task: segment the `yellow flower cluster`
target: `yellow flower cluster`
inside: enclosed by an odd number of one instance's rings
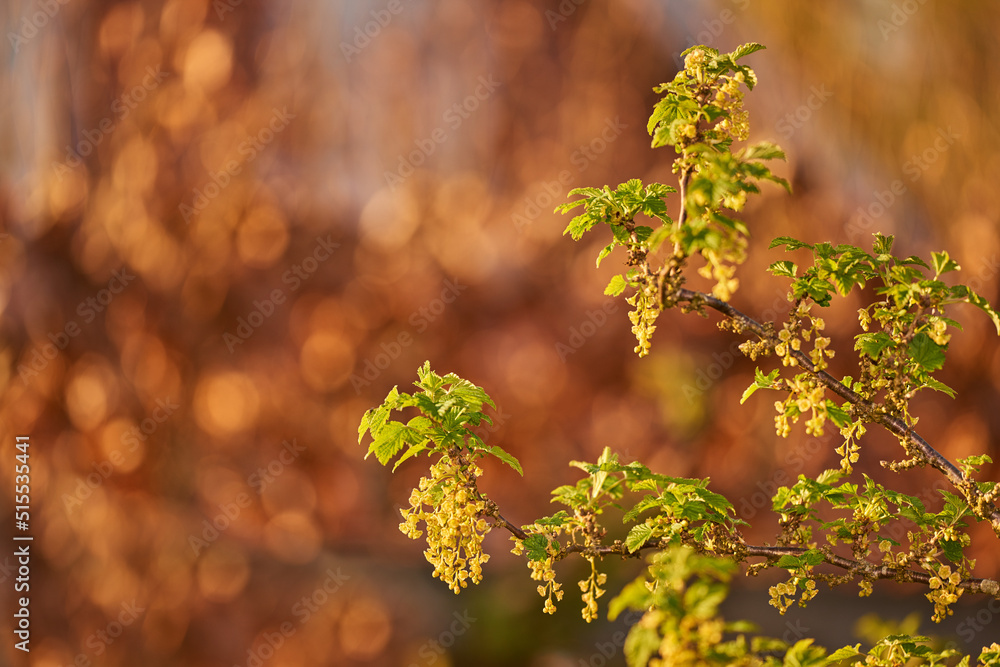
[[[958,586],[962,580],[960,572],[952,572],[950,566],[944,565],[937,568],[936,574],[929,581],[930,592],[925,595],[934,605],[934,614],[932,618],[935,622],[939,622],[953,613],[951,607],[961,596],[964,590]]]
[[[725,248],[725,258],[722,253],[707,249],[703,250],[702,254],[706,261],[706,265],[698,269],[698,273],[703,277],[716,280],[716,284],[712,287],[712,294],[721,300],[728,302],[732,295],[739,288],[739,281],[735,277],[736,265],[725,261],[739,263],[743,261],[745,242],[742,238],[733,238],[733,243]]]
[[[582,615],[585,621],[589,623],[597,618],[598,612],[598,606],[596,600],[605,593],[605,589],[599,587],[605,583],[607,578],[606,574],[597,572],[594,557],[587,558],[591,565],[591,573],[589,577],[578,582],[580,588],[583,593],[581,597],[584,603],[584,607],[582,611]]]
[[[706,53],[701,49],[695,49],[688,54],[685,58],[684,65],[684,69],[693,72],[700,68],[706,59]]]
[[[528,561],[528,566],[531,571],[531,579],[543,582],[537,587],[537,591],[541,597],[546,598],[543,611],[548,614],[554,614],[556,610],[553,596],[557,602],[562,600],[564,593],[561,584],[555,581],[555,573],[553,567],[554,558],[550,555],[546,560]],[[511,553],[518,555],[523,555],[524,551],[523,541],[515,539]]]
[[[633,349],[642,358],[650,353],[651,346],[651,338],[656,328],[655,322],[661,312],[658,301],[658,296],[655,292],[655,287],[643,286],[633,295],[625,300],[634,308],[628,314],[629,318],[633,325],[632,332],[636,337],[639,344]]]
[[[809,354],[810,360],[814,366],[816,371],[823,370],[827,367],[826,359],[834,357],[836,351],[829,349],[830,339],[819,334],[825,327],[825,321],[819,317],[813,317],[809,315],[811,305],[803,302],[793,312],[778,334],[779,343],[775,346],[775,353],[782,358],[784,366],[798,366],[798,360],[791,354],[801,350],[802,342],[809,342],[814,336],[813,347]]]
[[[721,77],[723,82],[717,88],[715,103],[729,115],[723,118],[717,125],[717,129],[726,133],[734,140],[743,141],[749,137],[749,114],[743,107],[744,94],[739,85],[745,81],[743,72],[737,72],[733,77],[725,76]]]
[[[412,539],[418,539],[423,533],[418,527],[418,523],[423,522],[427,531],[425,557],[434,567],[433,576],[442,579],[457,595],[469,582],[478,583],[482,580],[482,566],[490,557],[482,551],[482,542],[491,527],[482,517],[486,503],[476,490],[475,479],[482,474],[482,469],[446,455],[430,468],[431,478],[420,478],[418,488],[413,490],[409,500],[410,508],[401,510],[404,522],[399,525],[400,531]]]
[[[814,580],[796,576],[785,582],[769,587],[770,603],[783,615],[794,602],[798,594],[800,582],[804,587],[799,598],[799,605],[804,607],[806,602],[817,595],[816,585]]]
[[[859,419],[845,426],[840,429],[841,436],[844,437],[844,442],[834,451],[841,456],[841,468],[846,474],[850,474],[853,469],[852,464],[859,460],[860,452],[860,447],[857,442],[867,430],[863,423],[863,421]]]

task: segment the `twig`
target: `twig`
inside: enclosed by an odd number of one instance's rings
[[[815,377],[826,387],[841,397],[862,409],[871,419],[901,439],[909,442],[919,451],[927,463],[944,474],[969,502],[974,511],[982,512],[982,516],[989,519],[995,533],[1000,534],[1000,510],[991,504],[990,512],[981,507],[983,498],[977,487],[969,482],[958,468],[901,420],[897,418],[878,411],[875,405],[852,390],[824,370],[817,370],[808,356],[803,351],[790,349],[789,352],[801,366]],[[682,288],[677,295],[677,302],[700,302],[734,320],[738,321],[763,340],[767,340],[767,334],[763,325],[725,302],[708,294]]]
[[[830,553],[822,552],[826,563],[870,579],[890,579],[903,583],[914,583],[929,584],[933,575],[926,572],[902,568],[897,568],[845,557]],[[613,544],[587,547],[583,545],[573,544],[564,548],[563,553],[587,553],[599,556],[618,555],[625,557],[638,557],[643,549],[662,549],[669,545],[658,538],[642,544],[635,552],[630,552],[620,541]],[[762,557],[774,562],[785,556],[801,556],[811,550],[803,547],[740,545],[738,555],[735,549],[727,555],[735,556],[739,555],[741,560],[750,557]],[[971,577],[962,580],[957,586],[972,593],[981,593],[1000,597],[1000,585],[995,580]]]

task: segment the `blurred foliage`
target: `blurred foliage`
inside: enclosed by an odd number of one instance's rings
[[[548,488],[572,480],[562,461],[595,457],[607,444],[665,474],[707,477],[749,513],[760,485],[829,465],[835,444],[790,439],[771,448],[771,416],[751,406],[717,419],[739,394],[749,365],[702,321],[658,331],[658,349],[643,361],[632,359],[628,317],[599,297],[612,273],[593,272],[591,254],[561,241],[562,219],[548,212],[571,188],[636,175],[645,182],[669,180],[669,161],[649,151],[642,125],[655,98],[650,88],[674,75],[683,49],[700,42],[726,50],[756,38],[769,46],[759,94],[746,104],[760,136],[783,144],[795,197],[768,192],[746,211],[756,244],[785,234],[847,242],[876,231],[895,235],[904,255],[948,247],[988,301],[997,304],[1000,243],[997,17],[989,4],[922,4],[910,15],[888,0],[854,4],[729,1],[530,2],[522,0],[318,3],[251,0],[13,1],[0,7],[7,47],[0,56],[0,360],[0,442],[32,436],[32,664],[245,664],[281,639],[270,665],[446,663],[564,665],[595,653],[596,635],[576,637],[577,624],[523,622],[536,605],[530,585],[497,587],[461,606],[426,587],[420,549],[395,530],[400,517],[390,503],[416,480],[404,464],[396,478],[362,465],[353,436],[361,414],[425,359],[490,387],[498,409],[482,440],[509,450],[531,471],[515,490],[516,473],[500,465],[484,484],[515,522],[547,503]],[[1000,356],[987,323],[971,321],[953,337],[951,367],[940,379],[966,398],[915,400],[923,432],[951,459],[982,453],[1000,435]],[[743,284],[736,305],[753,316],[776,306],[772,285]],[[831,336],[851,325],[856,308],[826,318]],[[754,276],[778,257],[759,248],[745,273]],[[986,576],[996,576],[996,556],[989,550],[973,554]],[[917,496],[931,479],[915,472],[900,479]],[[495,635],[508,638],[486,656],[472,646]],[[517,564],[500,556],[486,566],[500,573]],[[13,456],[3,456],[0,474],[13,480]],[[0,652],[9,664],[21,659],[6,642]],[[734,447],[739,438],[752,438],[760,447]]]

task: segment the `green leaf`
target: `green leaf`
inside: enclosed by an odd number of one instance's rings
[[[744,44],[736,48],[732,53],[733,60],[738,60],[750,54],[766,48],[766,47],[758,43],[750,42],[751,43]]]
[[[945,360],[945,355],[941,346],[936,343],[925,333],[922,332],[915,335],[908,346],[908,354],[920,367],[927,371],[936,371],[943,367]]]
[[[939,276],[944,273],[961,269],[960,268],[959,264],[949,257],[948,253],[945,251],[940,253],[936,252],[932,252],[932,262],[935,273],[935,277]]]
[[[661,641],[660,635],[655,628],[647,628],[635,623],[630,630],[625,640],[624,651],[627,663],[631,667],[646,667],[651,657],[658,652]]]
[[[881,332],[875,333],[864,333],[857,335],[854,349],[861,352],[876,360],[883,350],[893,346],[892,338],[886,333]]]
[[[756,160],[787,159],[784,151],[778,146],[769,142],[759,142],[743,149],[739,154],[740,158],[744,160]]]
[[[406,426],[398,422],[388,422],[370,446],[365,458],[374,452],[380,464],[384,465],[403,448],[407,442],[407,438],[409,431]]]
[[[810,549],[802,555],[803,563],[810,566],[815,566],[824,562],[824,556],[822,552],[817,549]]]
[[[404,454],[397,460],[392,469],[392,473],[406,460],[428,449],[428,442],[425,440],[417,444],[410,446]]]
[[[783,664],[786,667],[809,667],[814,665],[818,667],[824,665],[829,664],[824,648],[812,646],[814,640],[810,638],[798,640],[787,652]]]
[[[622,275],[619,274],[612,277],[609,283],[605,289],[603,294],[614,297],[620,295],[628,285],[628,284]]]
[[[777,276],[795,278],[797,274],[797,265],[791,261],[786,260],[780,261],[771,264],[768,270],[774,275]]]
[[[986,454],[982,454],[980,455],[974,455],[958,460],[958,464],[965,466],[972,466],[979,467],[986,463],[993,463],[992,458]]]
[[[617,243],[613,241],[601,250],[596,261],[596,267],[599,268],[602,261],[605,258],[612,252]]]
[[[595,226],[600,220],[588,212],[574,217],[564,230],[563,235],[569,233],[574,240],[579,240],[584,234]]]
[[[387,396],[382,405],[377,408],[366,411],[359,427],[358,436],[358,443],[360,444],[366,431],[370,431],[373,438],[377,436],[384,426],[390,412],[396,407],[400,397],[397,387],[395,385]]]
[[[561,510],[549,517],[544,517],[536,520],[535,523],[544,526],[562,526],[569,523],[569,515],[565,510]]]
[[[998,335],[1000,335],[1000,314],[991,306],[987,300],[963,284],[951,288],[951,295],[964,299],[969,303],[979,308],[989,316],[993,322],[997,330]]]
[[[875,239],[873,242],[873,252],[877,255],[890,255],[893,243],[894,243],[894,235],[885,236],[880,233],[874,233]]]
[[[930,270],[930,266],[921,258],[917,256],[911,256],[903,260],[899,260],[898,263],[904,265],[918,265]]]
[[[852,421],[850,416],[846,409],[837,405],[831,399],[826,399],[826,409],[828,417],[831,419],[838,428],[843,428],[849,425]]]
[[[758,367],[755,371],[755,378],[754,383],[749,386],[744,392],[740,402],[742,404],[754,393],[759,389],[772,387],[779,374],[779,369],[774,370],[765,377]]]
[[[813,245],[798,240],[791,237],[781,236],[772,240],[769,246],[769,250],[783,245],[786,246],[786,251],[793,251],[802,247],[813,249]]]
[[[802,566],[802,560],[800,556],[790,555],[785,555],[781,556],[777,563],[777,567],[788,569],[794,569]]]
[[[524,546],[529,560],[534,561],[544,560],[548,557],[547,548],[549,544],[549,540],[547,536],[536,533],[528,536],[524,541]]]
[[[941,540],[940,544],[945,556],[951,561],[956,563],[961,561],[963,557],[962,544],[957,540]]]
[[[507,452],[499,446],[494,445],[488,448],[487,451],[494,456],[495,456],[518,472],[523,478],[523,470],[517,458]]]
[[[955,390],[934,378],[929,377],[924,381],[923,386],[946,394],[953,398],[957,396]]]
[[[644,523],[633,526],[629,532],[625,542],[626,546],[631,554],[636,551],[652,536],[652,528]]]
[[[860,643],[853,646],[846,646],[839,649],[827,657],[827,664],[832,665],[842,661],[864,655],[860,650]]]

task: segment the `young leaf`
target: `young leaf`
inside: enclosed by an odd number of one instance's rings
[[[644,523],[633,526],[629,532],[625,542],[626,546],[630,553],[634,553],[652,536],[652,528]]]
[[[749,386],[743,393],[740,403],[742,404],[754,393],[759,389],[772,387],[779,375],[779,369],[774,370],[765,377],[758,367],[755,371],[755,378],[754,383]]]
[[[542,534],[535,533],[528,536],[524,541],[524,546],[529,560],[534,561],[544,560],[548,557],[547,548],[549,544],[549,538]]]
[[[876,333],[865,333],[857,335],[854,349],[861,352],[876,360],[883,350],[894,345],[890,336],[882,331]]]
[[[925,333],[922,332],[915,335],[908,347],[908,354],[920,367],[927,371],[936,371],[943,367],[945,360],[945,355],[941,347],[936,343]]]
[[[428,442],[425,440],[417,444],[411,445],[403,455],[397,460],[392,469],[393,472],[406,460],[428,449]]]
[[[860,643],[853,646],[846,646],[839,649],[830,655],[827,659],[829,665],[834,665],[846,660],[864,655],[860,650]]]
[[[957,540],[941,540],[940,543],[945,556],[951,561],[956,563],[961,561],[963,557],[963,554],[961,542]]]
[[[619,296],[627,286],[627,283],[623,277],[619,274],[612,277],[608,285],[604,290],[604,294],[610,296]]]
[[[787,159],[784,151],[778,146],[769,142],[759,142],[743,149],[739,154],[742,159],[747,160],[754,160]]]
[[[800,556],[790,555],[785,555],[781,556],[777,563],[777,567],[791,569],[801,567],[802,563],[802,560]]]
[[[882,256],[890,256],[893,243],[894,243],[894,235],[885,236],[880,233],[874,233],[875,239],[873,242],[873,251],[875,255]]]
[[[944,273],[961,269],[957,262],[950,258],[948,253],[945,251],[940,253],[936,252],[932,252],[932,262],[935,273],[935,277],[939,276]]]
[[[365,458],[367,459],[370,454],[375,453],[376,457],[380,464],[384,465],[403,448],[407,441],[408,430],[406,426],[398,422],[388,422],[370,446]]]
[[[791,261],[783,260],[771,264],[768,270],[774,275],[786,277],[795,278],[797,274],[797,265]]]
[[[932,377],[928,377],[924,382],[923,386],[946,394],[953,398],[957,397],[954,389]]]
[[[613,240],[612,242],[603,248],[601,252],[600,252],[596,261],[596,267],[599,268],[602,261],[605,258],[611,253],[617,242]]]
[[[518,459],[498,446],[495,445],[488,448],[487,451],[494,456],[495,456],[518,472],[523,478],[523,471]]]
[[[959,285],[951,288],[951,295],[966,300],[971,304],[979,308],[989,316],[993,322],[997,330],[998,335],[1000,335],[1000,314],[991,306],[987,300],[966,286]]]
[[[765,49],[766,47],[758,43],[751,42],[737,47],[732,53],[733,60],[738,60],[757,51]]]
[[[803,247],[813,249],[813,245],[798,240],[791,237],[781,236],[772,240],[769,246],[769,250],[783,245],[786,246],[786,251],[792,251]]]

